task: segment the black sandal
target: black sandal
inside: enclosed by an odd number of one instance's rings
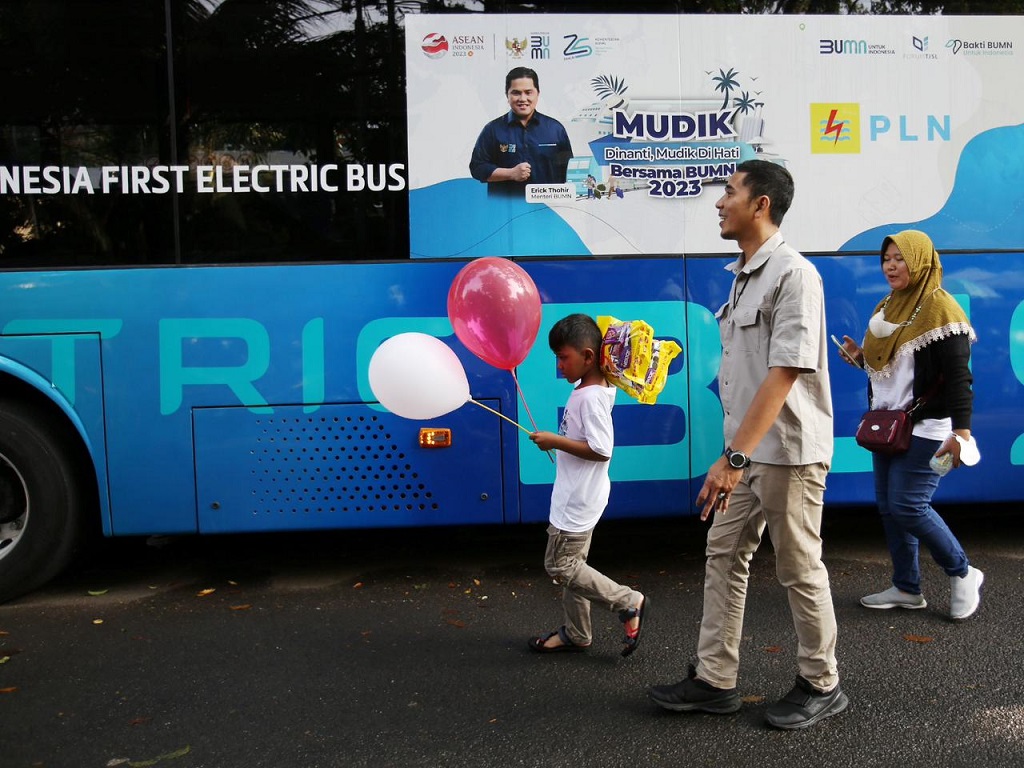
[[[572,642],[569,638],[564,626],[543,636],[539,636],[531,637],[528,642],[529,650],[539,653],[582,652],[589,649],[590,645],[579,645]],[[548,640],[556,635],[560,638],[563,644],[558,646],[549,647],[545,645]]]
[[[645,613],[649,604],[649,599],[644,595],[642,601],[638,607],[624,610],[619,612],[619,619],[625,626],[633,617],[639,620],[636,628],[631,630],[628,626],[624,627],[625,631],[625,636],[623,641],[625,646],[621,652],[621,656],[626,657],[633,653],[639,644],[644,623]]]

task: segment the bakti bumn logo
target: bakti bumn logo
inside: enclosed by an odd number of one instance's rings
[[[442,33],[428,33],[422,40],[421,47],[425,55],[430,58],[435,59],[443,57],[449,51],[449,45],[447,40]]]
[[[814,103],[810,105],[811,115],[811,154],[859,154],[861,150],[859,103],[833,103],[829,104]]]

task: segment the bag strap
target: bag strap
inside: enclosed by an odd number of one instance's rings
[[[922,406],[933,396],[938,392],[941,386],[943,379],[942,375],[940,375],[926,393],[914,400],[910,407],[905,410],[908,416],[913,414],[916,410]]]

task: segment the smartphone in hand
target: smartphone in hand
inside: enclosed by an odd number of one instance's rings
[[[840,351],[844,358],[853,365],[859,368],[863,368],[863,365],[851,356],[842,343],[833,333],[830,338]]]

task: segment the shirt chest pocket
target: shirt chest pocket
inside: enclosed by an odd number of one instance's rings
[[[736,308],[733,314],[733,334],[732,343],[738,351],[759,352],[764,342],[763,337],[766,332],[766,323],[763,308],[751,305],[744,305]]]
[[[559,149],[557,143],[548,141],[537,143],[531,142],[530,147],[530,151],[536,158],[548,161],[553,161],[559,155]]]

